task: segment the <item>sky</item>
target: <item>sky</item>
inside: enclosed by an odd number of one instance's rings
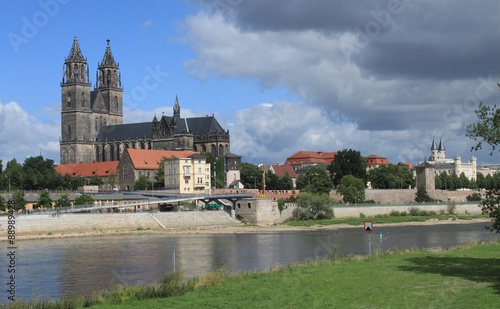
[[[499,81],[500,71],[500,0],[472,1],[395,0],[353,1],[311,0],[181,0],[174,1],[48,0],[32,1],[2,0],[0,6],[0,160],[24,162],[26,157],[40,155],[59,163],[59,152],[62,67],[76,35],[90,68],[90,76],[93,86],[98,63],[102,61],[108,38],[115,60],[119,62],[124,92],[124,123],[151,121],[155,115],[171,115],[176,95],[181,107],[181,118],[214,114],[222,126],[231,132],[231,152],[241,155],[243,162],[281,163],[298,151],[335,151],[354,148],[364,155],[376,154],[388,158],[391,163],[404,162],[418,163],[429,157],[432,139],[443,140],[448,157],[461,156],[464,161],[475,155],[480,163],[499,163],[498,154],[490,155],[490,148],[471,153],[472,141],[465,136],[465,126],[478,120],[474,112],[480,102],[490,105],[500,103]]]

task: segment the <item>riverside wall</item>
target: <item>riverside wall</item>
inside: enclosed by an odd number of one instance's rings
[[[143,213],[121,213],[99,214],[58,214],[60,215],[46,214],[16,215],[15,222],[16,235],[23,236],[21,235],[56,233],[82,231],[130,230],[145,229],[157,229],[190,228],[212,226],[222,226],[239,224],[240,222],[231,218],[229,214],[223,211],[190,211],[188,212]],[[7,229],[7,216],[0,216],[0,232],[6,233]]]

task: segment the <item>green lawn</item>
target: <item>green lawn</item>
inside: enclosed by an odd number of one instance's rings
[[[322,226],[340,224],[345,224],[358,226],[362,226],[365,221],[371,221],[375,224],[393,223],[414,222],[424,222],[430,220],[468,220],[480,218],[487,219],[488,215],[467,215],[463,214],[459,215],[437,214],[438,215],[426,216],[389,216],[391,215],[359,218],[338,218],[319,220],[293,220],[285,221],[282,225],[295,226],[301,226],[305,227],[314,226]]]
[[[307,265],[297,265],[276,269],[269,272],[231,275],[216,286],[198,288],[181,295],[168,298],[129,301],[121,304],[96,306],[91,308],[500,308],[500,242],[477,245],[473,245],[441,252],[428,252],[422,251],[373,255],[369,257],[354,257],[331,261],[325,261]]]

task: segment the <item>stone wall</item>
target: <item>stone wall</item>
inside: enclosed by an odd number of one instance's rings
[[[278,223],[283,221],[281,214],[280,214],[277,202],[266,199],[244,199],[236,203],[236,212],[237,218],[246,223],[257,224],[261,225]]]
[[[416,189],[388,189],[384,190],[380,189],[365,189],[365,200],[373,200],[377,203],[384,204],[390,204],[413,203],[415,202]],[[469,190],[455,191],[434,190],[428,192],[431,198],[443,201],[447,201],[462,202],[466,201],[466,197],[474,193],[478,193],[478,191]],[[342,201],[342,196],[336,194],[336,190],[332,190],[330,193],[330,198],[335,201]]]
[[[37,234],[46,234],[50,232],[63,232],[80,231],[89,232],[103,230],[134,230],[139,229],[186,228],[204,226],[220,226],[225,225],[238,224],[239,222],[233,219],[224,211],[191,211],[187,212],[149,213],[121,213],[99,214],[61,214],[58,216],[53,216],[48,214],[38,215],[17,215],[15,225],[16,231],[16,235]],[[7,226],[7,215],[0,217],[0,230],[2,233],[6,232]]]
[[[448,205],[446,203],[434,204],[430,204],[407,205],[381,206],[334,206],[334,214],[336,218],[340,218],[357,217],[359,218],[361,213],[367,216],[374,216],[379,215],[388,214],[392,211],[397,211],[402,212],[404,211],[409,212],[411,207],[415,207],[421,210],[432,211],[439,213],[441,211],[447,212]],[[481,211],[477,204],[464,204],[462,205],[456,205],[455,213],[462,214],[466,213],[473,214],[480,214]]]

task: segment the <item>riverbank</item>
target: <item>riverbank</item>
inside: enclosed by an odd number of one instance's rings
[[[413,250],[409,249],[397,252],[375,253],[370,256],[352,256],[344,258],[315,261],[309,263],[284,266],[276,266],[264,272],[229,273],[223,269],[195,278],[184,278],[180,272],[168,274],[161,282],[135,285],[126,287],[120,286],[110,292],[101,292],[81,297],[73,297],[56,301],[46,301],[43,306],[36,300],[29,302],[17,302],[8,308],[46,308],[65,307],[77,308],[81,307],[104,308],[246,308],[250,306],[258,308],[408,308],[496,308],[500,300],[500,260],[498,256],[500,241],[487,243],[471,244],[447,250]]]
[[[208,225],[192,227],[182,227],[162,229],[158,228],[112,229],[81,229],[77,230],[49,231],[31,233],[24,235],[16,235],[16,240],[48,239],[67,238],[93,237],[116,236],[140,236],[170,234],[238,234],[261,233],[273,233],[303,231],[334,230],[345,228],[359,229],[364,227],[362,223],[356,225],[343,223],[343,224],[318,225],[304,226],[282,225],[264,225],[260,226],[254,225],[246,225],[242,223],[238,223],[222,225]],[[425,221],[382,223],[376,223],[378,218],[366,218],[362,219],[375,221],[374,226],[374,232],[379,228],[387,226],[429,225],[444,224],[468,224],[485,222],[485,226],[491,225],[491,220],[484,218],[476,218],[464,220],[450,218],[446,220],[429,219]],[[1,238],[0,241],[7,241],[7,238]]]

